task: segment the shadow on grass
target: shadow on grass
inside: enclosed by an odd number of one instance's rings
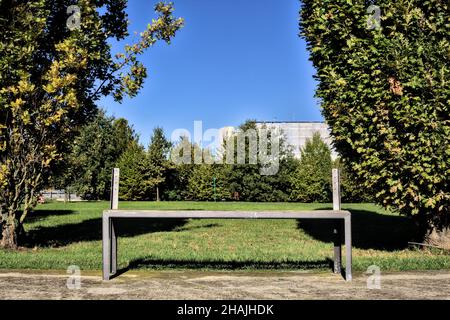
[[[219,271],[222,270],[245,270],[249,269],[254,270],[299,270],[322,269],[333,269],[333,262],[331,259],[327,258],[323,260],[307,261],[264,262],[262,261],[225,261],[179,260],[169,260],[145,258],[139,258],[131,261],[127,267],[117,271],[116,277],[128,271],[136,269],[187,269],[196,270],[211,269]]]
[[[220,227],[221,225],[217,223],[213,223],[209,224],[196,226],[185,227],[179,228],[176,230],[174,231],[178,232],[181,232],[193,230],[198,229],[211,228]]]
[[[26,222],[28,223],[32,223],[38,221],[42,221],[50,217],[51,216],[64,216],[74,214],[76,214],[76,211],[70,210],[36,210],[29,213],[26,218]]]
[[[59,225],[50,227],[38,227],[27,232],[24,247],[62,247],[74,243],[88,241],[97,241],[102,239],[102,218],[94,218],[96,219],[85,220],[79,223]],[[138,235],[156,232],[161,232],[176,231],[187,223],[187,219],[117,219],[118,237],[132,237]]]
[[[417,236],[417,230],[412,220],[406,217],[401,216],[385,215],[370,211],[362,210],[351,210],[352,216],[352,241],[353,247],[363,249],[371,249],[391,251],[406,249],[409,242]],[[305,220],[297,220],[297,227],[309,235],[318,240],[325,242],[333,242],[333,229],[337,220]]]

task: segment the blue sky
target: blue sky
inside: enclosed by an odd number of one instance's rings
[[[298,37],[298,13],[300,6],[299,0],[174,0],[175,15],[185,18],[185,26],[169,46],[162,42],[149,50],[140,58],[148,68],[149,77],[138,97],[126,100],[121,104],[116,103],[110,98],[104,98],[99,104],[108,114],[128,119],[140,135],[142,144],[147,145],[153,128],[161,125],[169,137],[172,131],[178,128],[185,128],[192,132],[194,120],[202,120],[204,129],[238,125],[248,119],[265,120],[322,120],[318,103],[314,96],[315,82],[313,78],[314,70],[308,56],[304,41]],[[156,0],[130,0],[128,9],[131,36],[134,31],[141,32],[155,15],[153,8]],[[132,36],[125,41],[112,47],[115,53],[122,45],[132,43]]]

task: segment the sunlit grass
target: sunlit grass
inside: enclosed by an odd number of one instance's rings
[[[328,269],[332,258],[331,224],[325,221],[267,220],[151,220],[120,221],[119,230],[119,267],[163,269],[171,268],[192,269],[286,270],[310,269],[317,270]],[[80,203],[51,203],[39,206],[30,216],[25,227],[29,235],[25,248],[16,252],[0,250],[0,269],[65,269],[70,265],[77,265],[84,269],[101,269],[101,212],[108,208],[109,202],[84,202]],[[354,248],[354,269],[361,271],[374,264],[385,271],[406,270],[450,269],[450,254],[439,251],[434,252],[409,249],[407,243],[414,235],[414,227],[408,219],[396,215],[372,204],[349,204],[342,207],[352,212]],[[263,211],[284,210],[307,210],[330,209],[332,204],[326,204],[215,202],[120,202],[120,209],[212,210],[259,210]]]

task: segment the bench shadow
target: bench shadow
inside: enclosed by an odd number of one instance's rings
[[[180,227],[173,231],[177,232],[181,232],[193,230],[197,229],[212,228],[220,227],[221,225],[217,223],[210,223],[212,224],[200,225],[198,226]]]
[[[411,219],[403,216],[387,215],[380,214],[372,211],[362,210],[350,210],[352,214],[352,244],[354,248],[382,250],[387,251],[394,251],[408,248],[408,242],[417,237],[417,230],[415,225]],[[302,230],[307,234],[318,240],[325,242],[333,242],[333,230],[336,224],[336,220],[330,220],[326,219],[320,220],[308,220],[297,220],[297,228]]]
[[[185,269],[194,270],[211,269],[216,271],[243,270],[251,269],[252,270],[294,270],[333,269],[333,261],[329,258],[321,260],[309,261],[295,261],[273,262],[251,261],[253,260],[241,261],[230,261],[190,260],[170,260],[146,258],[140,258],[131,261],[127,267],[118,270],[114,277],[117,277],[129,271],[139,269],[153,269],[157,270],[162,269]]]
[[[36,210],[29,213],[26,218],[26,222],[33,223],[33,222],[42,221],[52,216],[64,216],[72,214],[76,214],[76,211],[70,210]]]
[[[40,247],[63,247],[74,243],[86,241],[98,241],[102,239],[102,218],[94,218],[77,223],[60,225],[49,227],[38,227],[28,231],[24,243],[24,247],[32,248],[37,246]],[[132,237],[138,235],[157,232],[165,232],[176,231],[187,223],[188,219],[117,219],[118,237]]]

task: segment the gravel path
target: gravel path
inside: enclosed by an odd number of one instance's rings
[[[0,299],[347,299],[450,299],[450,271],[391,273],[381,275],[381,289],[367,289],[368,276],[364,274],[355,274],[353,282],[345,282],[340,276],[327,273],[277,272],[260,272],[256,273],[244,272],[204,272],[164,271],[160,272],[138,271],[128,272],[108,282],[103,282],[98,272],[81,272],[80,289],[69,289],[67,285],[76,287],[77,281],[66,273],[54,271],[22,271],[0,270]]]

